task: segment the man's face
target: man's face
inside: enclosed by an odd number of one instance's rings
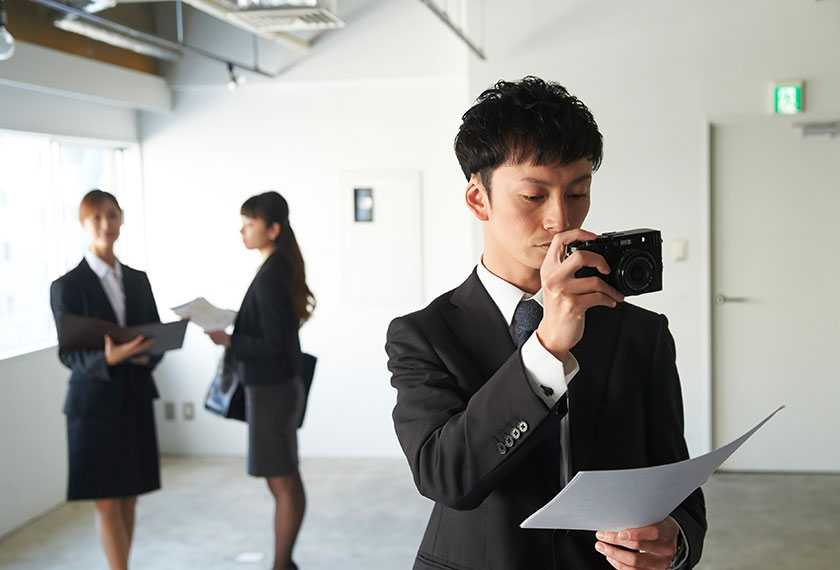
[[[471,210],[484,224],[484,264],[493,273],[514,284],[533,278],[542,264],[553,236],[562,231],[581,227],[589,209],[592,162],[586,159],[581,159],[570,164],[561,166],[535,166],[529,163],[502,165],[493,172],[490,182],[491,189],[489,199],[486,189],[477,176],[473,175],[467,190],[467,203]]]

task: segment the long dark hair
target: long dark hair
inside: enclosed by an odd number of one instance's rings
[[[287,277],[287,284],[291,298],[293,310],[301,325],[310,318],[314,310],[316,302],[313,294],[306,283],[304,261],[294,233],[289,222],[289,209],[287,201],[278,193],[274,191],[268,191],[249,198],[241,205],[240,214],[255,219],[262,219],[269,226],[276,222],[280,224],[280,231],[274,241],[277,254],[281,255],[291,270]]]

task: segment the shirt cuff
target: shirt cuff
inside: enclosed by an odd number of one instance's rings
[[[689,550],[689,546],[683,531],[678,522],[677,522],[679,533],[677,543],[677,551],[674,556],[668,569],[669,570],[683,570],[687,565]]]
[[[536,334],[532,334],[522,347],[521,354],[526,376],[533,391],[549,408],[553,408],[566,391],[568,385],[580,369],[577,360],[570,352],[563,360],[556,359],[539,341]]]

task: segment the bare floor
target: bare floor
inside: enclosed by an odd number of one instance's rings
[[[205,570],[265,570],[271,566],[271,503],[263,482],[245,475],[243,460],[169,457],[163,460],[163,490],[141,498],[131,563],[134,570],[200,569]],[[294,556],[301,570],[409,570],[432,505],[416,493],[404,461],[384,459],[306,459],[300,467],[308,492],[308,511]],[[812,570],[836,567],[831,558],[840,529],[840,475],[766,475],[716,474],[706,486],[710,528],[700,568],[708,570],[796,569]],[[95,534],[92,507],[88,502],[64,505],[0,541],[0,568],[12,570],[94,570],[107,568]]]

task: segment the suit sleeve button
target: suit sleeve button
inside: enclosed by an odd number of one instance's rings
[[[507,448],[511,448],[514,444],[514,440],[510,435],[506,435],[504,439],[504,444]]]
[[[510,434],[513,438],[514,440],[518,440],[521,436],[521,432],[518,428],[514,427],[511,431]]]
[[[498,451],[500,455],[504,455],[507,453],[507,449],[503,442],[497,442],[496,446]]]
[[[520,432],[525,433],[528,429],[528,424],[524,421],[520,421],[517,426]]]

